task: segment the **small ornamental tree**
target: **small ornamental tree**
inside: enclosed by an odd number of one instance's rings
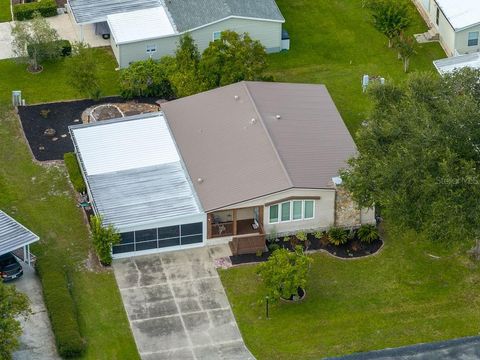
[[[169,79],[173,89],[177,97],[183,97],[195,94],[205,90],[203,83],[203,81],[199,75],[198,70],[200,59],[200,55],[198,48],[193,39],[188,33],[187,35],[182,36],[175,53],[175,66],[169,75]]]
[[[403,61],[404,72],[407,73],[409,69],[410,61],[411,57],[416,53],[415,47],[416,41],[412,36],[407,37],[399,36],[395,39],[394,44],[395,48],[397,49],[399,58]]]
[[[389,48],[392,47],[394,39],[399,36],[407,29],[411,22],[411,18],[409,5],[406,0],[373,0],[369,2],[369,7],[372,12],[373,24],[376,29],[387,37]]]
[[[307,282],[310,265],[313,260],[304,254],[301,246],[297,246],[294,252],[284,249],[275,250],[268,260],[260,265],[257,272],[263,280],[268,293],[269,298],[273,301],[279,300],[280,298],[289,299],[293,296],[298,295],[298,288],[305,289]]]
[[[90,221],[92,233],[92,241],[94,245],[97,255],[100,261],[104,265],[111,265],[112,259],[112,253],[111,255],[112,246],[120,242],[120,235],[112,224],[106,227],[103,226],[103,222],[101,216],[91,216]]]
[[[100,99],[101,91],[99,78],[98,63],[96,56],[96,49],[92,49],[88,44],[82,43],[75,43],[72,48],[72,56],[67,61],[68,72],[70,85],[82,95],[87,96],[95,100]]]
[[[12,358],[12,352],[18,348],[19,344],[18,339],[22,332],[21,326],[18,320],[18,316],[25,316],[30,313],[29,302],[28,298],[23,294],[17,291],[14,286],[7,286],[0,282],[0,359],[4,359],[7,360]]]
[[[56,30],[50,27],[49,23],[38,13],[36,13],[31,21],[16,21],[11,31],[13,38],[12,44],[14,53],[19,60],[29,64],[29,70],[33,72],[41,71],[42,68],[40,63],[46,60],[52,60],[60,57],[62,52],[62,44],[59,40],[58,34]]]
[[[208,47],[203,53],[199,65],[199,71],[201,76],[205,82],[205,86],[209,89],[227,85],[245,80],[264,80],[267,66],[267,56],[264,46],[258,41],[251,38],[247,33],[241,34],[231,31],[224,31],[221,35],[221,39],[211,42]]]

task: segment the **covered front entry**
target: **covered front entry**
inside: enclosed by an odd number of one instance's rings
[[[207,220],[207,239],[231,237],[230,247],[234,255],[240,254],[253,253],[264,250],[265,246],[265,234],[263,224],[263,216],[264,206],[258,206],[256,207],[242,208],[217,211],[208,213]]]
[[[254,207],[235,209],[224,210],[208,213],[208,239],[215,238],[251,234],[263,234],[263,206],[261,207]]]

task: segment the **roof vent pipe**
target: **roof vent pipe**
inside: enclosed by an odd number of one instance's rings
[[[235,100],[239,100],[239,96],[237,95],[235,95],[234,98]]]
[[[198,178],[197,181],[199,184],[203,183],[204,181],[204,179],[202,178]]]
[[[250,122],[253,126],[256,122],[256,119],[254,118],[252,118]]]
[[[274,117],[278,120],[282,119],[281,118],[281,115],[278,114]]]

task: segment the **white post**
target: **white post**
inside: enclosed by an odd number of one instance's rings
[[[25,245],[23,248],[23,261],[26,262],[27,256],[27,250]]]
[[[28,265],[31,266],[31,260],[30,247],[31,246],[27,245],[27,251],[28,261]]]
[[[83,29],[83,25],[80,25],[80,42],[84,42],[84,36]]]

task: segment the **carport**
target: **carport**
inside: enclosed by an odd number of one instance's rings
[[[2,211],[0,209],[0,255],[2,255],[15,250],[23,248],[23,259],[29,266],[31,263],[30,244],[38,241],[39,237],[24,226]]]

